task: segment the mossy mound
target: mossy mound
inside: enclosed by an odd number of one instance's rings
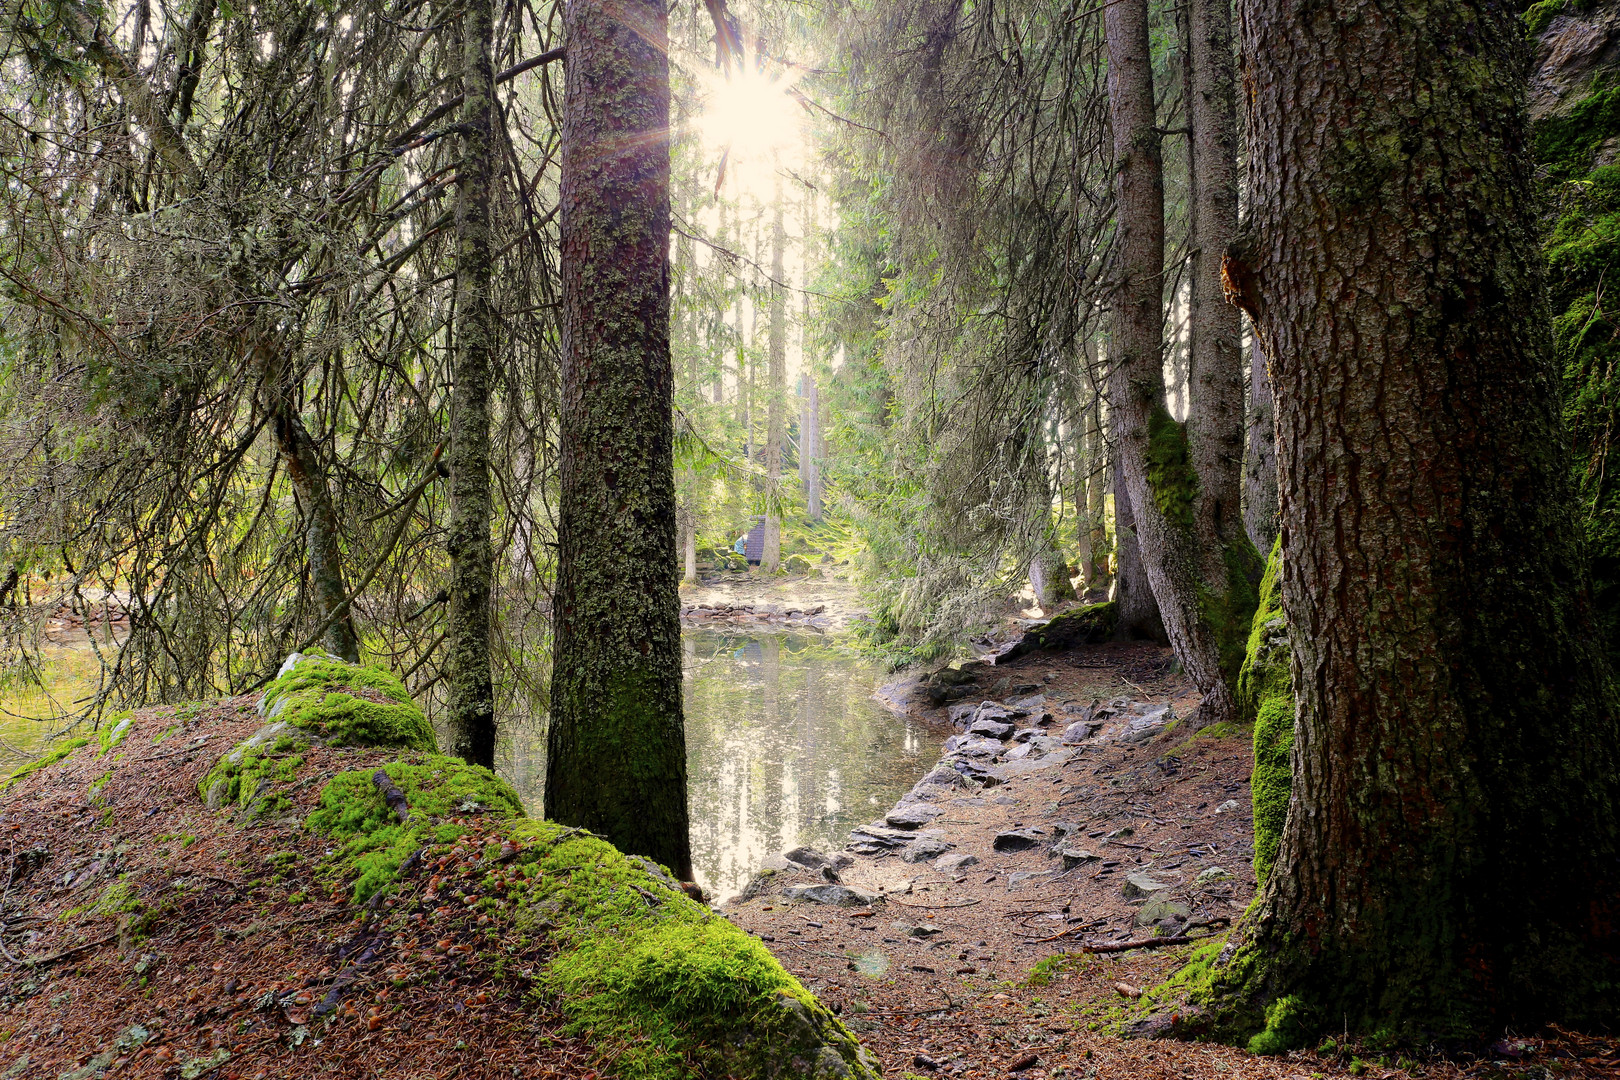
[[[998,657],[998,662],[1010,661],[1038,650],[1059,650],[1081,645],[1099,644],[1112,640],[1117,622],[1117,608],[1114,602],[1110,601],[1069,610],[1052,618],[1043,625],[1027,631],[1016,644]]]
[[[211,810],[234,806],[252,816],[265,816],[291,809],[291,804],[285,793],[275,790],[275,785],[294,783],[303,760],[302,752],[310,746],[310,738],[302,729],[285,722],[276,722],[264,726],[225,755],[198,784],[198,792]]]
[[[612,1074],[631,1080],[673,1080],[698,1075],[745,1077],[876,1078],[876,1064],[843,1025],[771,956],[762,944],[686,896],[666,870],[578,829],[524,819],[515,792],[491,773],[446,756],[414,756],[382,767],[409,807],[409,820],[401,824],[370,769],[341,773],[330,780],[306,826],[341,842],[326,871],[350,888],[355,901],[373,897],[422,864],[443,865],[444,853],[464,837],[483,844],[481,882],[460,899],[495,922],[504,940],[543,934],[554,950],[535,981],[579,1033],[597,1047]],[[469,816],[488,813],[499,826],[469,838]]]
[[[432,752],[438,750],[435,735],[421,708],[414,702],[401,681],[385,669],[352,664],[314,651],[290,656],[260,701],[260,711],[267,719],[284,721],[337,745],[395,747]]]
[[[1255,847],[1254,866],[1258,881],[1264,883],[1277,854],[1291,790],[1291,753],[1295,710],[1292,689],[1289,633],[1280,594],[1281,542],[1273,547],[1261,585],[1259,601],[1251,629],[1247,650],[1238,680],[1238,700],[1243,720],[1253,723],[1254,765],[1251,781]]]

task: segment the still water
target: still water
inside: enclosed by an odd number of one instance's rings
[[[890,712],[872,697],[882,670],[850,652],[825,645],[819,635],[786,633],[748,634],[688,630],[685,635],[685,700],[692,843],[697,878],[719,900],[736,893],[767,857],[803,844],[837,852],[853,827],[881,816],[939,756],[944,733]],[[509,773],[532,812],[539,812],[542,747],[538,739],[513,738]]]

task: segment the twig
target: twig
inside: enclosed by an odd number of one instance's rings
[[[898,901],[892,896],[886,896],[887,901],[904,907],[927,909],[945,910],[957,908],[963,908],[981,903],[981,899],[972,899],[962,903],[952,904],[915,904]]]
[[[48,965],[85,951],[103,946],[117,940],[119,934],[115,932],[106,937],[44,957],[27,957],[20,961],[20,966],[38,967]]]
[[[379,769],[373,774],[372,782],[379,790],[387,805],[394,813],[401,824],[409,824],[411,813],[405,795],[393,782],[384,769]]]

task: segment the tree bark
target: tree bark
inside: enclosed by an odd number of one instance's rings
[[[447,544],[450,563],[449,596],[446,611],[447,752],[473,764],[493,768],[496,735],[490,647],[493,551],[490,533],[492,512],[490,484],[490,367],[498,345],[499,319],[491,296],[493,271],[491,198],[496,176],[494,78],[490,47],[493,30],[493,0],[469,0],[461,18],[463,103],[460,120],[462,154],[456,200],[457,260],[456,307],[448,457],[450,498]]]
[[[1085,571],[1088,588],[1106,588],[1111,580],[1106,511],[1106,497],[1111,466],[1101,420],[1102,398],[1095,393],[1086,412],[1087,478],[1087,513],[1090,529],[1090,561]]]
[[[1173,419],[1166,406],[1162,356],[1164,223],[1161,138],[1156,122],[1146,0],[1118,0],[1105,8],[1109,100],[1116,162],[1117,243],[1120,270],[1115,307],[1114,363],[1109,380],[1109,405],[1117,427],[1116,451],[1123,490],[1129,497],[1141,559],[1171,645],[1190,679],[1203,695],[1201,710],[1209,723],[1232,718],[1237,712],[1230,682],[1236,679],[1244,637],[1221,606],[1205,609],[1195,509],[1201,486],[1192,462],[1185,425]]]
[[[561,174],[561,273],[563,288],[558,564],[554,609],[555,635],[545,813],[554,820],[592,829],[625,851],[654,858],[683,879],[691,878],[677,571],[668,277],[669,207],[667,8],[655,0],[623,0],[610,7],[595,0],[567,0],[563,19],[567,46]]]
[[[322,642],[326,651],[351,663],[359,663],[359,649],[345,577],[337,515],[315,445],[287,394],[281,393],[274,405],[273,432],[303,516],[311,586],[321,621],[328,623]]]
[[[1225,270],[1271,358],[1281,490],[1282,591],[1292,640],[1296,710],[1291,800],[1278,855],[1249,934],[1224,980],[1251,1007],[1293,996],[1294,1029],[1384,1033],[1383,1038],[1455,1038],[1555,1022],[1613,1023],[1616,1009],[1620,713],[1590,603],[1538,272],[1541,265],[1523,101],[1529,57],[1514,7],[1463,0],[1325,15],[1285,0],[1242,0],[1242,26],[1250,136],[1250,221]]]
[[[776,182],[771,243],[772,275],[769,313],[767,435],[765,451],[767,477],[771,492],[771,503],[767,510],[761,570],[766,573],[778,573],[781,565],[781,517],[776,508],[779,501],[785,437],[785,385],[786,295],[783,283],[784,271],[785,241],[782,182],[779,175]]]
[[[1113,598],[1117,607],[1116,636],[1123,641],[1136,638],[1165,642],[1167,638],[1160,613],[1142,561],[1131,499],[1121,473],[1120,459],[1116,452],[1110,461],[1115,504],[1115,550],[1116,560]]]
[[[1244,468],[1244,519],[1246,529],[1257,550],[1268,551],[1275,542],[1278,528],[1278,499],[1274,410],[1271,385],[1266,357],[1258,336],[1254,334],[1251,338],[1251,367],[1249,399],[1247,415],[1248,432]]]

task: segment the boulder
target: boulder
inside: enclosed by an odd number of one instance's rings
[[[944,813],[942,809],[924,802],[914,802],[898,806],[885,815],[885,823],[891,827],[910,830],[920,828],[928,824],[935,818]]]
[[[955,844],[939,839],[917,839],[899,852],[901,861],[910,864],[933,860],[951,850]]]
[[[843,854],[831,855],[810,847],[802,846],[783,853],[781,858],[790,863],[812,870],[818,871],[825,868],[839,869],[853,864],[853,859]]]
[[[1006,853],[1028,850],[1038,846],[1043,840],[1043,830],[1024,828],[998,833],[992,843],[995,851]]]
[[[793,555],[788,558],[784,564],[784,570],[788,573],[795,574],[808,573],[812,568],[811,563],[801,555]]]
[[[1204,887],[1212,884],[1234,880],[1234,874],[1219,866],[1211,866],[1201,871],[1195,879],[1194,884],[1199,887]]]
[[[828,883],[816,885],[799,885],[789,886],[783,890],[782,896],[789,901],[803,901],[832,906],[849,907],[866,907],[883,899],[880,894],[844,885]]]
[[[1073,745],[1081,743],[1090,739],[1101,729],[1102,725],[1101,721],[1093,721],[1081,720],[1068,725],[1061,736],[1061,742],[1066,745]]]
[[[1166,899],[1156,899],[1144,904],[1137,912],[1132,922],[1137,928],[1156,924],[1165,925],[1169,928],[1177,928],[1189,918],[1190,910],[1186,904]]]
[[[1052,854],[1062,859],[1065,870],[1099,859],[1098,855],[1076,843],[1070,842],[1062,842],[1052,848]]]
[[[1151,709],[1127,720],[1116,738],[1118,742],[1127,745],[1134,745],[1146,742],[1157,734],[1174,716],[1170,705],[1162,705]]]
[[[978,719],[968,729],[968,734],[1000,740],[1005,740],[1012,735],[1014,728],[1013,724],[1000,722],[992,719]]]

